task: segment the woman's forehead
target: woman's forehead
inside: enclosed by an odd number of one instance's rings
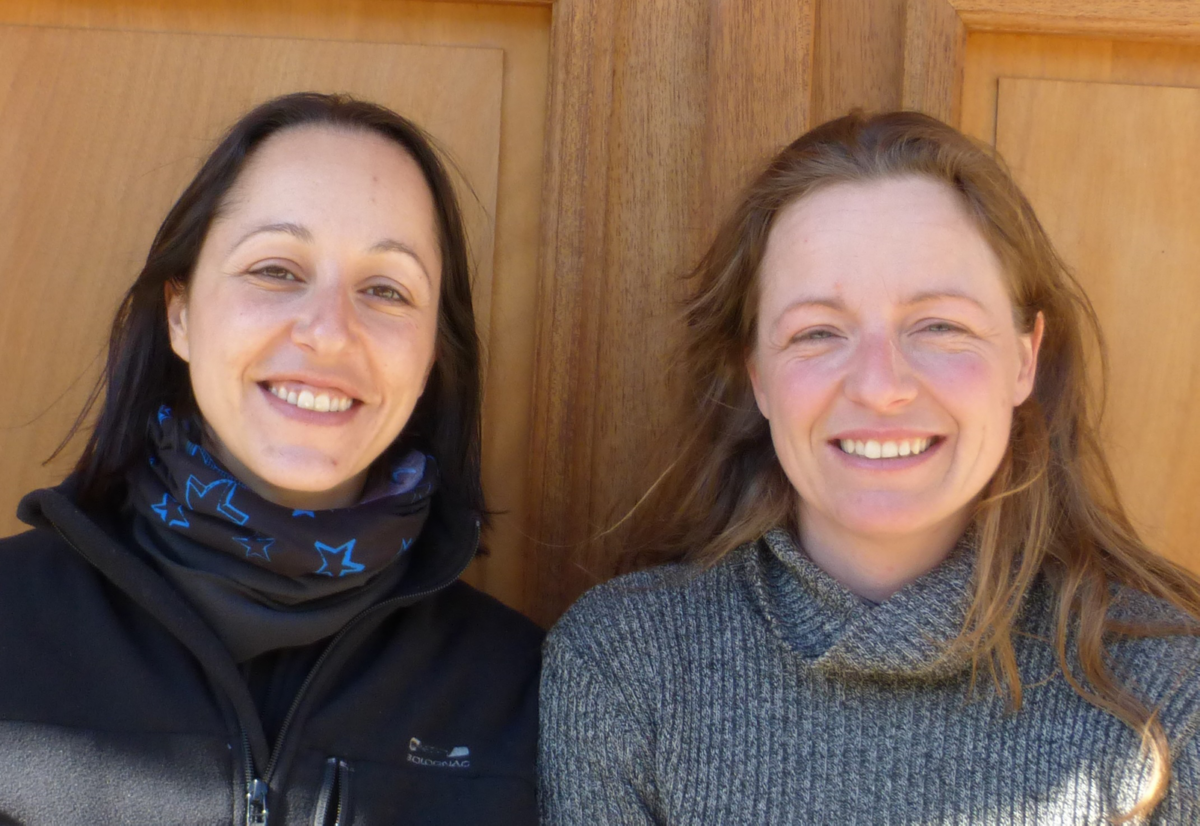
[[[924,177],[909,177],[833,184],[792,203],[781,212],[770,233],[760,273],[763,299],[786,293],[790,302],[800,294],[811,294],[814,301],[837,302],[870,298],[909,303],[927,295],[964,294],[978,301],[1007,301],[1007,288],[1000,261],[955,192],[946,185]]]

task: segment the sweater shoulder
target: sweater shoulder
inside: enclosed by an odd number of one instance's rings
[[[723,624],[749,608],[742,569],[747,548],[738,548],[712,567],[704,568],[682,563],[668,564],[621,576],[592,588],[570,607],[551,630],[548,640],[549,647],[565,645],[611,651],[615,647],[654,647],[655,640],[686,633],[700,617],[707,623]]]
[[[1108,616],[1117,621],[1161,626],[1163,633],[1152,635],[1118,635],[1107,646],[1115,669],[1157,706],[1165,704],[1186,715],[1195,715],[1200,724],[1200,621],[1166,601],[1128,587],[1118,587]]]

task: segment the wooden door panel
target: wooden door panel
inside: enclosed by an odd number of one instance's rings
[[[1200,507],[1200,434],[1192,424],[1200,407],[1200,283],[1200,264],[1200,166],[1195,151],[1200,128],[1200,88],[1002,78],[997,85],[996,143],[1060,251],[1095,305],[1108,343],[1110,370],[1104,437],[1123,498],[1146,541],[1176,561],[1200,570]]]
[[[973,34],[967,39],[963,70],[961,127],[963,131],[989,143],[994,143],[997,96],[1001,79],[1019,77],[1104,82],[1150,86],[1200,86],[1200,44],[1127,41],[1109,39],[1022,34],[981,33]]]

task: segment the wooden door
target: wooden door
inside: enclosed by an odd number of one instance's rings
[[[978,0],[909,0],[905,49],[904,104],[941,116],[1000,151],[1063,256],[1095,304],[1107,342],[1110,369],[1103,434],[1122,495],[1146,541],[1164,554],[1200,572],[1200,433],[1190,424],[1200,406],[1200,125],[1200,2],[1054,2],[982,2]]]
[[[485,394],[485,488],[497,515],[489,557],[477,562],[467,577],[518,609],[523,606],[529,422],[550,30],[549,3],[480,5],[369,0],[348,6],[317,0],[198,0],[133,4],[109,0],[0,1],[0,348],[0,385],[11,389],[0,406],[0,452],[6,471],[0,482],[0,536],[22,529],[12,513],[23,492],[61,479],[80,445],[47,468],[40,465],[63,436],[99,373],[105,336],[120,297],[135,276],[159,222],[223,130],[254,103],[284,92],[304,89],[347,92],[390,106],[428,128],[455,164],[477,270],[475,292],[478,325],[488,354]]]

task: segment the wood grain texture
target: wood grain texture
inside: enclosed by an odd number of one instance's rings
[[[994,143],[999,80],[1004,77],[1024,77],[1169,86],[1200,86],[1200,44],[1170,43],[1045,35],[978,33],[969,36],[964,73],[962,127],[965,132],[989,143]]]
[[[471,5],[501,5],[524,6],[541,6],[548,7],[553,5],[556,0],[428,0],[430,2],[453,3]]]
[[[547,142],[546,213],[531,482],[538,499],[529,532],[542,541],[527,569],[534,617],[548,624],[587,587],[606,577],[615,548],[605,533],[642,494],[666,459],[660,449],[670,399],[668,354],[682,284],[678,278],[701,251],[711,218],[740,183],[739,175],[772,148],[792,138],[806,126],[810,4],[766,3],[762,15],[737,16],[739,7],[714,0],[617,0],[605,3],[561,0],[555,5],[550,130]]]
[[[1194,426],[1194,411],[1200,407],[1200,329],[1194,319],[1200,303],[1200,235],[1196,231],[1196,216],[1200,214],[1200,163],[1195,154],[1195,136],[1200,134],[1200,88],[1002,78],[999,82],[997,144],[1060,251],[1093,301],[1107,338],[1111,369],[1103,436],[1122,495],[1134,521],[1153,548],[1200,573],[1200,510],[1194,505],[1200,489],[1200,438]]]
[[[962,73],[967,30],[957,12],[948,0],[908,0],[906,9],[903,88],[902,99],[904,108],[925,112],[957,126],[960,112]]]
[[[0,0],[0,23],[139,31],[193,32],[371,43],[449,44],[502,50],[504,60],[495,73],[502,86],[497,194],[493,213],[495,242],[490,315],[480,319],[483,327],[490,325],[484,423],[484,482],[491,506],[499,511],[487,541],[493,555],[474,564],[467,578],[515,607],[522,607],[527,538],[525,534],[527,478],[540,229],[543,148],[548,82],[550,7],[514,5],[364,0],[347,5],[311,0],[178,0],[172,4],[143,0]],[[86,377],[43,400],[48,404],[61,392],[49,415],[62,415],[79,407],[88,385]],[[107,321],[111,302],[98,313],[101,328]],[[443,104],[454,107],[454,96],[447,95]],[[11,513],[9,501],[0,505]]]
[[[904,105],[936,115],[956,125],[961,122],[963,77],[967,58],[966,38],[991,31],[1022,33],[1050,33],[1093,37],[1108,36],[1122,41],[1155,40],[1183,45],[1200,42],[1200,0],[981,0],[908,0],[904,78]]]
[[[709,179],[708,193],[702,204],[709,207],[706,224],[714,229],[729,200],[761,164],[807,128],[811,98],[812,48],[815,9],[811,3],[799,3],[794,0],[761,0],[749,5],[733,0],[718,0],[711,5],[708,66],[717,70],[709,72],[704,167]]]
[[[815,30],[813,44],[812,123],[819,123],[843,115],[855,107],[870,111],[892,110],[901,107],[905,33],[905,0],[818,0],[815,4]]]
[[[609,121],[614,109],[613,79],[618,8],[615,4],[560,0],[554,13],[551,44],[551,87],[547,131],[541,267],[530,467],[529,561],[524,567],[534,617],[549,626],[564,595],[580,589],[579,573],[570,567],[577,547],[587,538],[590,503],[588,484],[592,443],[591,412],[572,400],[591,401],[599,359],[599,327],[589,311],[602,297],[603,287],[593,283],[605,268],[605,204],[608,197]]]
[[[949,0],[969,30],[1107,36],[1119,37],[1123,39],[1163,39],[1177,41],[1200,41],[1200,0]]]

